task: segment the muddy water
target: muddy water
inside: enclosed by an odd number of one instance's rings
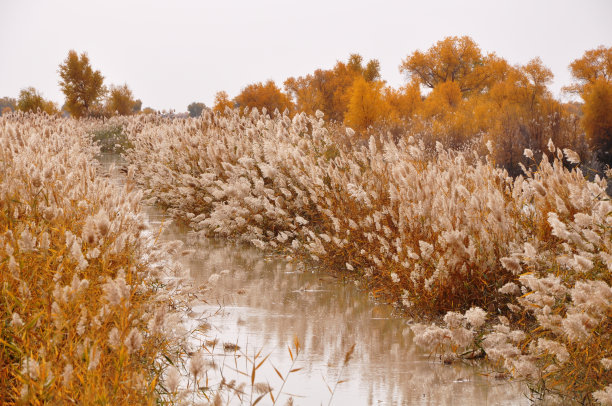
[[[525,389],[519,384],[487,377],[478,367],[461,364],[443,365],[416,348],[412,342],[412,335],[405,320],[393,317],[391,306],[372,302],[366,292],[360,291],[352,284],[337,279],[325,273],[314,271],[284,258],[268,257],[254,248],[210,239],[195,241],[186,228],[170,225],[165,227],[164,238],[183,240],[195,253],[183,259],[196,283],[209,288],[206,294],[206,301],[194,308],[194,312],[204,317],[210,326],[206,336],[219,341],[217,352],[222,352],[222,343],[234,343],[240,347],[238,353],[252,357],[260,349],[262,356],[271,355],[257,372],[255,382],[268,382],[274,389],[275,397],[282,383],[272,365],[283,375],[292,368],[302,368],[290,374],[282,392],[291,394],[296,405],[327,405],[331,397],[330,389],[336,387],[331,404],[340,405],[524,405],[529,404],[523,393]],[[239,371],[251,371],[243,357],[227,355],[224,375],[229,379],[242,380]],[[146,208],[151,224],[155,227],[172,222],[158,209]],[[293,342],[296,336],[302,348],[294,364],[287,349]],[[354,343],[355,349],[351,359],[343,369],[345,354]],[[284,404],[289,397],[285,393],[276,404]],[[117,158],[106,156],[102,160],[107,163]],[[269,397],[259,404],[272,404]]]

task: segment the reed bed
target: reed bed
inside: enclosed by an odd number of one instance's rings
[[[130,170],[125,187],[120,188],[98,174],[98,165],[94,157],[98,150],[80,122],[41,115],[8,114],[0,117],[0,285],[2,290],[0,352],[0,404],[156,404],[164,392],[160,379],[169,362],[180,358],[186,333],[180,323],[185,291],[181,283],[185,276],[184,270],[172,261],[172,245],[157,243],[140,210],[141,193],[137,190]]]
[[[427,149],[419,138],[408,134],[392,139],[384,134],[357,142],[353,130],[326,123],[319,111],[315,117],[253,111],[241,114],[228,110],[222,115],[205,112],[200,118],[180,120],[139,117],[127,122],[123,129],[133,147],[125,154],[134,169],[134,177],[147,194],[200,234],[229,237],[264,248],[308,257],[328,269],[345,272],[377,296],[398,303],[410,316],[421,318],[412,328],[417,343],[449,363],[458,358],[486,356],[499,371],[527,381],[535,395],[579,403],[612,404],[612,299],[611,278],[612,260],[610,232],[612,204],[606,192],[606,180],[599,175],[589,182],[580,169],[578,154],[568,149],[560,150],[550,143],[542,158],[514,179],[487,157],[471,151],[451,151],[438,142],[434,149]],[[525,150],[526,157],[533,159],[533,151]]]
[[[205,301],[207,286],[193,286],[187,270],[177,260],[179,256],[189,254],[180,241],[162,241],[160,229],[151,228],[142,209],[142,191],[136,187],[134,166],[129,167],[120,187],[114,174],[104,173],[95,157],[105,145],[124,147],[126,140],[118,129],[129,120],[119,119],[109,122],[64,119],[45,115],[15,113],[0,117],[0,285],[2,289],[0,351],[0,404],[215,404],[255,404],[267,397],[275,404],[293,399],[281,391],[286,380],[301,368],[280,372],[273,387],[267,382],[261,382],[257,373],[267,360],[260,351],[251,355],[227,344],[221,352],[207,335],[208,327],[205,316],[194,316],[193,308]],[[296,337],[287,352],[293,361],[301,350]],[[108,133],[113,144],[100,140]],[[156,124],[172,122],[156,118]]]

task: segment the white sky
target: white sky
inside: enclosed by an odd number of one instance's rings
[[[398,69],[402,59],[417,49],[425,50],[446,36],[470,35],[485,53],[494,52],[514,64],[522,64],[537,56],[554,72],[555,80],[551,88],[556,97],[560,97],[560,88],[571,81],[567,65],[586,51],[601,45],[612,46],[612,0],[553,1],[533,0],[494,1],[458,0],[410,1],[312,0],[300,2],[289,0],[213,1],[197,0],[140,1],[118,0],[68,0],[60,1],[0,0],[0,96],[17,97],[20,89],[33,85],[47,97],[63,105],[64,96],[59,89],[57,69],[70,49],[88,53],[93,68],[101,71],[107,84],[128,84],[136,97],[143,101],[143,106],[182,111],[193,101],[201,101],[210,106],[217,91],[226,90],[232,98],[247,84],[273,78],[280,87],[287,77],[305,75],[319,68],[330,68],[339,60],[346,60],[350,53],[359,53],[366,59],[375,58],[380,61],[382,77],[392,86],[402,85],[405,81]]]

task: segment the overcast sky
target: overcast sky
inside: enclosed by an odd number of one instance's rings
[[[287,77],[305,75],[319,68],[330,68],[339,60],[346,60],[350,53],[359,53],[366,59],[375,58],[380,61],[382,77],[392,86],[400,86],[406,81],[397,68],[406,56],[418,49],[425,50],[446,36],[471,36],[485,53],[495,52],[513,64],[522,64],[537,56],[554,72],[555,80],[550,89],[559,98],[561,87],[571,82],[567,65],[588,50],[601,45],[612,46],[612,0],[552,1],[474,1],[406,1],[312,0],[300,2],[290,0],[212,1],[199,0],[145,1],[111,0],[96,1],[74,0],[56,1],[0,0],[0,96],[17,97],[20,89],[33,85],[47,97],[63,105],[64,98],[58,86],[58,66],[66,57],[69,49],[88,53],[93,68],[101,71],[107,85],[127,83],[144,106],[182,111],[193,101],[201,101],[210,106],[217,91],[226,90],[232,98],[247,84],[273,78],[280,86]]]

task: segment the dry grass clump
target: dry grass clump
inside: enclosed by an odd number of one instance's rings
[[[266,249],[282,249],[308,255],[331,269],[350,271],[368,288],[402,304],[413,316],[444,316],[444,326],[418,324],[413,327],[417,342],[450,361],[458,356],[475,356],[484,351],[498,366],[530,381],[535,391],[558,393],[584,403],[596,399],[606,404],[612,395],[610,364],[612,347],[610,323],[612,313],[610,232],[612,204],[605,192],[606,180],[587,181],[579,168],[567,169],[562,161],[574,164],[580,160],[572,150],[559,151],[551,142],[540,163],[514,179],[488,159],[469,151],[447,151],[439,142],[432,151],[410,136],[397,140],[374,136],[367,142],[351,142],[353,130],[340,131],[317,117],[259,113],[254,109],[249,115],[228,111],[223,116],[206,113],[201,118],[162,123],[134,121],[125,129],[134,148],[127,153],[128,161],[137,166],[136,177],[151,195],[199,232],[236,238]],[[533,152],[525,150],[526,157],[533,159]]]
[[[159,398],[161,389],[158,380],[164,366],[162,354],[174,359],[178,348],[176,316],[172,307],[177,305],[177,284],[181,276],[169,260],[167,248],[154,242],[140,213],[141,193],[136,190],[130,172],[126,186],[121,190],[97,174],[97,166],[93,157],[98,151],[78,121],[32,115],[5,115],[0,120],[0,286],[2,290],[0,352],[0,403],[5,404],[95,404],[152,404]]]
[[[549,142],[549,152],[555,157],[551,163],[544,158],[533,172],[526,170],[526,179],[520,178],[515,181],[513,190],[514,198],[526,207],[520,217],[526,232],[525,237],[511,246],[511,254],[500,259],[501,264],[516,275],[516,280],[504,285],[500,290],[507,298],[498,323],[493,328],[493,332],[484,335],[482,345],[489,357],[517,375],[527,379],[535,393],[542,395],[549,393],[583,404],[596,401],[602,404],[612,404],[612,309],[612,242],[611,238],[612,204],[606,192],[606,181],[597,176],[593,182],[588,182],[579,168],[568,170],[562,166],[563,156],[572,164],[580,163],[578,155],[569,149],[560,150]],[[532,156],[531,151],[526,150],[525,155]]]

